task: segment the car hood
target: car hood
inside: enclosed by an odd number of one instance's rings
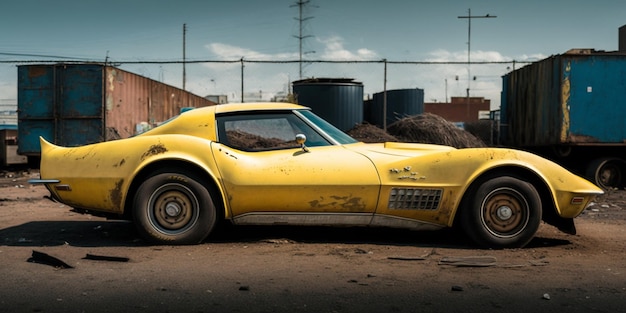
[[[367,156],[373,160],[379,160],[383,159],[388,162],[394,160],[403,160],[408,158],[422,156],[456,150],[456,148],[450,146],[429,144],[391,142],[384,143],[363,143],[347,145],[344,147]]]

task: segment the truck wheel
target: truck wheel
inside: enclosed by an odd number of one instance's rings
[[[625,185],[624,177],[626,166],[626,161],[618,158],[600,158],[592,161],[587,168],[586,176],[589,179],[601,188],[607,190],[613,188],[619,188]]]
[[[177,173],[162,173],[151,177],[141,184],[136,193],[133,211],[135,224],[140,235],[150,241],[160,244],[197,244],[206,238],[216,224],[216,210],[209,192],[204,186],[189,175]]]
[[[534,236],[540,225],[542,214],[542,205],[537,191],[531,184],[516,178],[504,176],[490,179],[478,186],[473,194],[461,209],[461,226],[472,241],[481,246],[492,248],[517,248],[525,246]]]

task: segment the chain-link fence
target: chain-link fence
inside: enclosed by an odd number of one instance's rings
[[[228,60],[146,61],[121,61],[93,62],[66,60],[26,60],[0,61],[0,98],[8,109],[0,108],[0,118],[4,118],[11,122],[16,118],[15,111],[17,103],[17,66],[25,64],[62,63],[103,63],[183,89],[200,96],[224,96],[230,102],[276,101],[288,99],[291,89],[292,82],[305,78],[351,78],[358,82],[363,83],[364,99],[371,99],[374,94],[388,90],[418,88],[424,90],[424,102],[449,102],[451,97],[482,97],[491,101],[491,110],[496,110],[500,107],[501,76],[530,62],[526,61],[481,61],[463,62],[431,60],[421,61],[367,60],[262,60],[241,58]],[[494,138],[493,132],[497,130],[497,125],[467,125],[468,130],[478,135],[481,139]]]

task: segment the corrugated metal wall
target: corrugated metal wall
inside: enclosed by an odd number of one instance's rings
[[[105,89],[106,125],[109,135],[116,131],[122,139],[136,134],[137,124],[144,122],[154,126],[180,113],[181,109],[187,107],[199,107],[215,105],[215,103],[202,97],[190,93],[183,90],[128,72],[112,67],[106,67]]]
[[[312,108],[313,112],[323,118],[343,131],[347,131],[353,128],[357,124],[363,122],[363,84],[352,79],[346,79],[320,78],[318,79],[307,79],[293,82],[293,91],[297,98],[298,103]]]

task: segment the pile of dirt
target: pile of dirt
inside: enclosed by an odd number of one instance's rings
[[[231,146],[244,150],[250,151],[254,151],[266,149],[274,148],[297,147],[295,140],[289,141],[282,140],[277,138],[267,138],[257,135],[237,130],[231,131],[226,131],[228,141]]]
[[[374,125],[367,123],[363,123],[357,125],[351,129],[347,132],[351,137],[359,141],[367,143],[395,142],[401,141],[399,140],[382,129]]]
[[[429,113],[416,115],[403,118],[392,124],[388,127],[388,132],[403,141],[446,145],[458,148],[486,147],[486,145],[479,139],[473,135],[457,127],[452,123],[437,115]]]
[[[359,141],[371,143],[378,142],[398,142],[423,143],[447,145],[459,148],[482,147],[486,146],[483,141],[468,132],[457,127],[452,123],[437,115],[429,113],[421,114],[402,118],[388,126],[387,132],[376,126],[366,123],[357,125],[346,133]]]

